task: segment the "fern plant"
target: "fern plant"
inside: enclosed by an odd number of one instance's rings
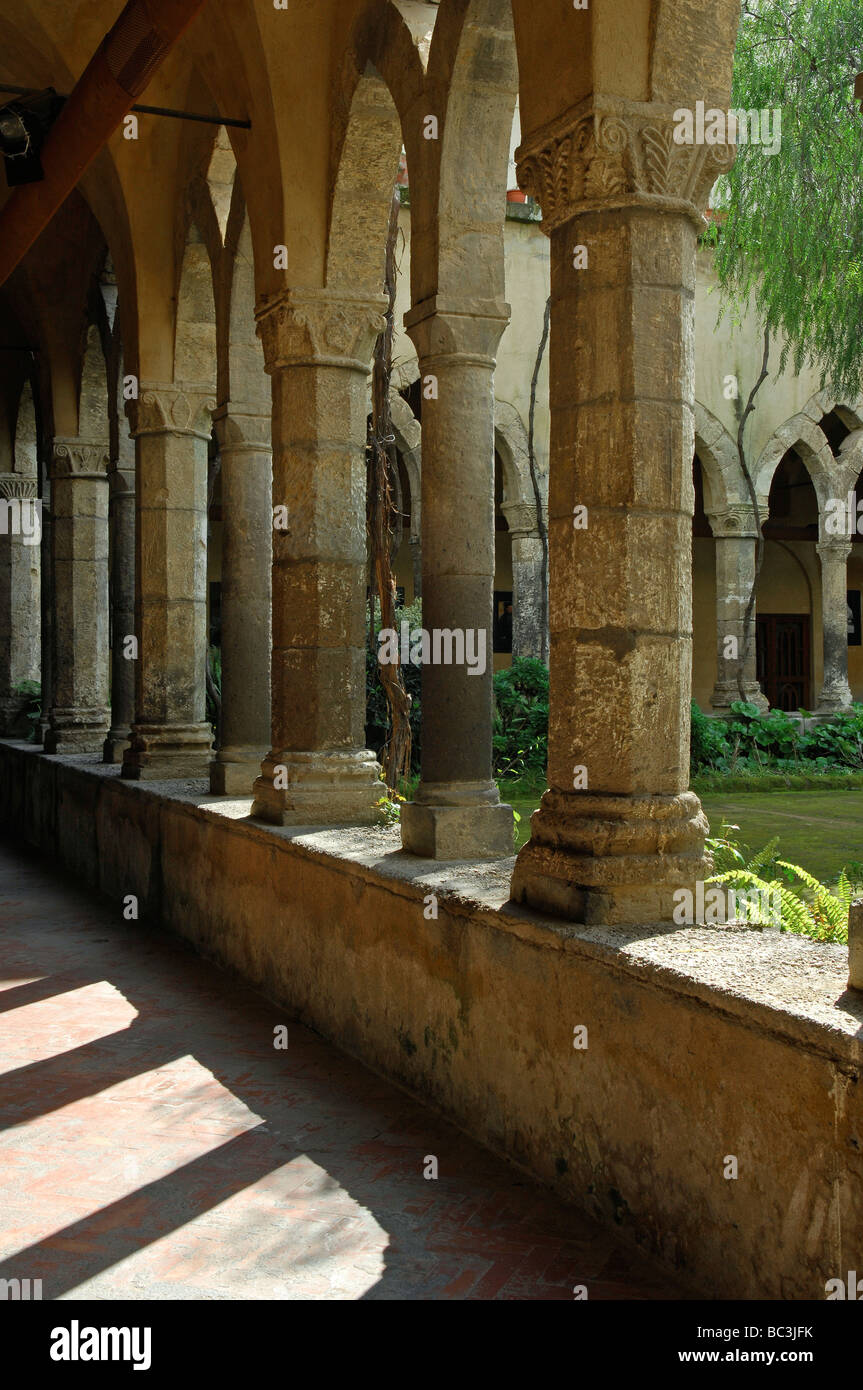
[[[845,869],[839,875],[835,890],[799,866],[777,858],[778,834],[748,860],[733,834],[740,828],[723,822],[721,833],[706,842],[717,872],[706,882],[745,892],[739,916],[753,927],[775,926],[773,914],[763,906],[779,901],[781,917],[781,930],[812,937],[814,941],[848,941],[848,914],[855,889]]]
[[[771,913],[764,911],[763,904],[779,902],[781,917],[781,930],[808,936],[816,940],[839,943],[847,943],[849,910],[855,889],[845,868],[840,874],[835,889],[831,889],[802,867],[776,857],[779,840],[776,836],[747,861],[742,849],[731,834],[740,828],[723,822],[720,836],[706,841],[717,871],[707,882],[746,892],[740,916],[754,926],[775,926]]]

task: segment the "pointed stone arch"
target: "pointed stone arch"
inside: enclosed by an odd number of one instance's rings
[[[818,501],[819,513],[823,511],[827,499],[834,494],[840,478],[829,444],[824,434],[807,413],[801,412],[786,421],[776,429],[764,448],[753,471],[756,490],[760,500],[768,498],[774,475],[783,457],[792,447],[800,454],[814,487]]]
[[[326,284],[332,288],[360,288],[374,292],[381,290],[383,285],[386,240],[402,145],[401,123],[395,103],[386,83],[377,71],[370,66],[358,79],[352,93],[340,148],[336,151],[334,184],[330,212],[326,275]]]
[[[32,383],[27,378],[23,384],[20,395],[16,420],[13,447],[13,471],[23,477],[38,478],[38,427]]]

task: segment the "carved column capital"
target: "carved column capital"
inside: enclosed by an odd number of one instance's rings
[[[758,525],[750,506],[743,504],[707,514],[714,539],[740,538],[755,539],[758,533]]]
[[[28,500],[37,498],[37,479],[14,473],[0,473],[0,497],[9,500],[15,499]]]
[[[261,301],[256,310],[257,330],[262,342],[267,373],[272,373],[287,367],[308,366],[333,366],[369,373],[375,340],[385,326],[384,314],[388,301],[385,295],[352,294],[342,290],[293,288]]]
[[[87,441],[77,438],[54,437],[50,471],[51,479],[80,478],[107,480],[107,470],[110,460],[109,447],[107,442],[95,441]]]
[[[272,450],[272,412],[230,403],[217,411],[213,424],[220,452],[260,452]]]
[[[510,320],[510,306],[503,301],[465,300],[455,304],[434,296],[412,307],[404,316],[404,328],[414,343],[424,368],[433,368],[436,359],[493,369],[501,337]]]
[[[177,383],[167,384],[141,382],[139,399],[126,401],[126,410],[130,423],[130,434],[135,438],[150,435],[167,433],[192,436],[209,441],[212,428],[212,413],[216,407],[215,395],[202,385]]]
[[[589,212],[636,207],[685,213],[703,228],[703,210],[715,179],[732,166],[737,149],[731,144],[678,144],[675,140],[675,107],[665,103],[638,103],[594,94],[524,141],[516,153],[518,185],[537,199],[543,210],[543,228],[549,234],[565,222]]]
[[[503,502],[501,509],[507,521],[509,532],[512,538],[539,537],[536,508],[528,503],[518,502]]]

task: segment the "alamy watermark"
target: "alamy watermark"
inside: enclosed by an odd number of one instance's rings
[[[468,675],[483,675],[486,669],[486,629],[438,629],[410,628],[408,621],[402,621],[399,632],[392,628],[381,628],[378,637],[379,646],[378,657],[379,664],[466,665]]]
[[[719,108],[705,108],[704,101],[697,101],[694,109],[678,108],[673,114],[675,143],[679,145],[739,145],[748,144],[762,146],[766,155],[773,157],[781,148],[781,108],[755,110],[733,109],[726,112]]]
[[[863,498],[857,499],[855,492],[851,489],[845,498],[827,498],[825,509],[824,531],[828,535],[835,536],[852,537],[856,534],[863,534]]]
[[[40,543],[42,534],[41,519],[42,499],[14,498],[0,498],[0,536],[12,535],[21,537],[24,546],[34,546]]]
[[[740,922],[782,929],[781,895],[779,891],[755,888],[740,890],[725,888],[702,881],[696,881],[694,894],[689,888],[676,889],[673,895],[674,906],[672,918],[676,925],[700,925],[719,926]]]

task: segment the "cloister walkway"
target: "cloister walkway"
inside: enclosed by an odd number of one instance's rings
[[[0,1238],[0,1278],[42,1279],[44,1299],[569,1299],[581,1283],[593,1298],[685,1298],[667,1277],[405,1094],[290,1019],[272,1004],[165,934],[125,920],[114,908],[49,867],[31,850],[0,846],[0,1160],[3,1193]],[[274,1049],[274,1028],[288,1025],[288,1050]],[[429,1156],[438,1159],[438,1179],[423,1177]]]

